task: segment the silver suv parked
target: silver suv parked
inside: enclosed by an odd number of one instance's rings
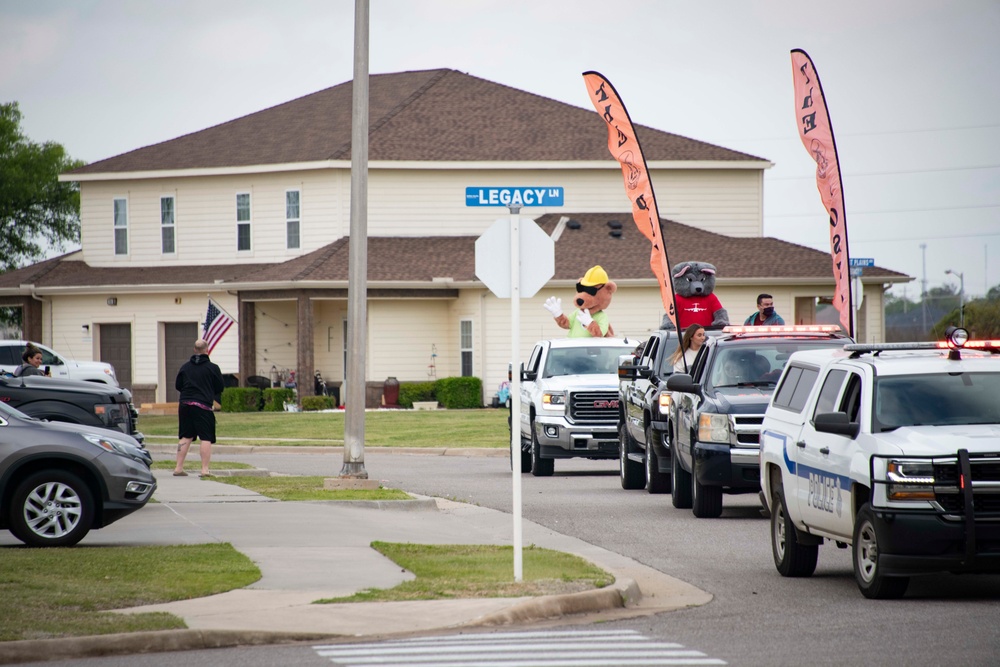
[[[18,539],[30,546],[50,547],[75,545],[92,529],[102,528],[143,507],[151,497],[156,487],[156,481],[150,471],[151,456],[135,439],[125,434],[99,428],[38,420],[0,402],[0,529],[7,529]]]

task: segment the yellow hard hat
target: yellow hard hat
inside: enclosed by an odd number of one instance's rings
[[[609,278],[605,270],[599,265],[597,265],[590,268],[586,273],[581,282],[582,285],[590,287],[591,286],[602,285],[608,282]]]

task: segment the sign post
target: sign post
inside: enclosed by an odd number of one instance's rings
[[[862,306],[863,294],[863,289],[862,278],[865,267],[874,267],[874,258],[849,258],[849,269],[852,280],[852,287],[853,293],[852,298],[856,312],[860,312]]]
[[[523,546],[520,423],[521,402],[519,357],[520,349],[520,298],[534,296],[554,274],[554,241],[531,220],[517,216],[522,206],[561,206],[563,202],[563,188],[541,187],[467,187],[466,192],[466,206],[506,206],[510,213],[509,219],[499,219],[476,240],[475,248],[477,277],[499,298],[511,298],[511,426],[510,457],[512,469],[514,580],[520,582],[523,578]]]

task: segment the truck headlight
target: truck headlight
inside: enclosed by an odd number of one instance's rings
[[[728,443],[731,441],[730,437],[729,420],[728,415],[707,413],[701,413],[699,423],[698,439],[703,442],[711,442]]]
[[[889,483],[887,487],[887,496],[889,500],[898,501],[921,501],[934,500],[935,496],[933,486],[935,482],[933,467],[931,461],[899,460],[890,460],[887,465],[886,476]]]
[[[668,415],[671,402],[671,395],[667,392],[662,392],[659,397],[658,402],[658,407],[660,415]]]
[[[555,393],[545,392],[542,396],[542,407],[547,410],[554,410],[563,411],[565,408],[565,404],[566,398],[564,393]]]

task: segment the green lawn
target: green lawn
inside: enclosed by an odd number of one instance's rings
[[[430,411],[396,410],[365,412],[365,445],[376,447],[420,447],[505,448],[509,446],[508,411],[504,409],[478,409],[474,410],[438,410]],[[282,445],[293,446],[343,446],[344,412],[260,413],[216,413],[218,443],[223,444]],[[137,428],[148,437],[151,444],[176,441],[177,416],[140,415]]]
[[[104,613],[108,610],[202,597],[244,587],[258,580],[261,573],[251,560],[224,543],[183,546],[35,548],[17,547],[0,549],[0,641],[50,638],[185,628],[184,620],[171,614],[155,613],[128,615]]]

